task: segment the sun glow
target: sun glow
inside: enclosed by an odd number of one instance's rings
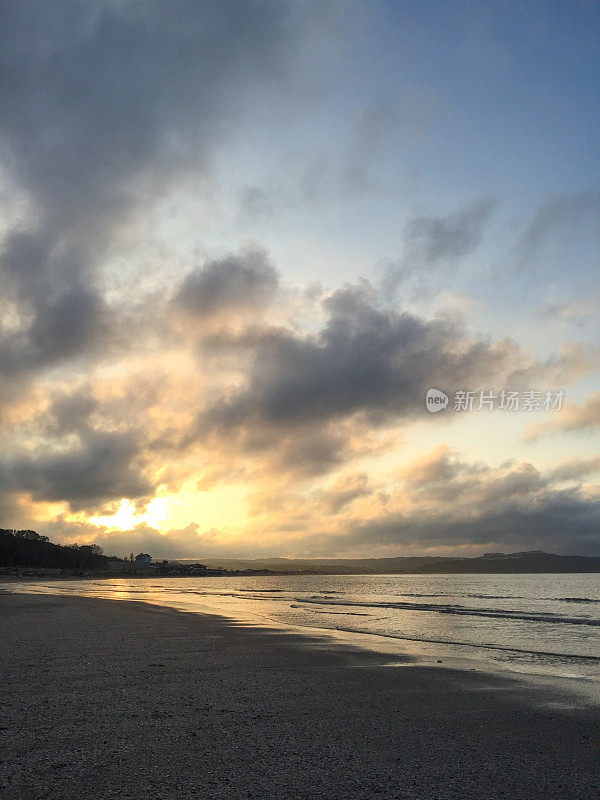
[[[105,527],[111,530],[130,530],[141,524],[145,524],[149,526],[161,530],[172,516],[177,502],[175,498],[155,497],[148,504],[142,513],[136,511],[135,505],[127,498],[121,499],[119,508],[114,514],[90,517],[88,521],[99,527]]]
[[[236,528],[246,516],[244,497],[245,491],[242,487],[233,486],[217,489],[210,492],[199,492],[189,485],[183,487],[179,494],[153,498],[143,511],[137,511],[133,502],[127,498],[122,498],[118,509],[114,514],[91,516],[87,521],[101,528],[105,528],[110,531],[128,531],[143,523],[162,532],[175,528],[183,528],[195,522],[199,523],[201,529],[224,528]]]
[[[90,517],[89,521],[97,526],[112,529],[126,530],[131,529],[142,522],[146,522],[145,515],[136,515],[134,504],[129,499],[123,498],[120,503],[118,511],[111,515]]]

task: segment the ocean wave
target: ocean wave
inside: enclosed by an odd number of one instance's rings
[[[337,599],[330,596],[330,593],[320,593],[322,594],[312,595],[310,596],[310,600],[311,599],[334,600],[337,603],[341,602],[337,600]]]
[[[553,600],[562,602],[573,603],[587,603],[600,604],[600,599],[596,599],[584,597],[583,598],[579,597],[564,597],[560,598],[552,598]]]
[[[378,602],[369,603],[346,600],[337,600],[333,603],[313,597],[314,598],[294,598],[299,602],[327,605],[347,606],[371,608],[385,608],[408,611],[426,611],[444,614],[524,621],[531,622],[554,623],[600,627],[600,619],[595,619],[579,617],[568,617],[552,614],[519,610],[497,609],[479,609],[456,605],[447,605],[424,603]]]
[[[525,596],[509,595],[499,595],[477,594],[466,594],[465,597],[477,599],[505,599],[509,600],[522,599],[533,599]]]
[[[356,633],[366,635],[378,636],[389,639],[417,642],[428,644],[437,644],[480,649],[522,654],[529,656],[537,656],[547,658],[554,658],[558,660],[579,661],[593,663],[600,663],[600,656],[597,656],[530,649],[500,645],[493,643],[481,643],[443,639],[408,636],[396,633],[383,632],[346,627],[335,626],[334,630],[350,633]]]
[[[302,610],[306,611],[313,614],[320,614],[342,616],[354,616],[367,617],[372,618],[370,614],[362,612],[342,611],[319,610],[315,609],[308,609],[296,604],[291,604],[290,607],[293,608],[302,608]]]

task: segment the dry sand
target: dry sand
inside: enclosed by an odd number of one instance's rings
[[[325,648],[309,638],[241,627],[213,616],[185,614],[140,603],[14,594],[0,596],[0,797],[4,800],[104,800],[108,798],[170,800],[201,798],[243,800],[400,798],[430,800],[505,798],[512,800],[596,798],[600,795],[600,723],[597,709],[549,708],[547,691],[493,676],[415,665],[392,667],[382,665],[382,657],[339,647]]]

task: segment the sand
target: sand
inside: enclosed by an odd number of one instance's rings
[[[384,666],[382,657],[293,635],[239,626],[215,616],[182,613],[141,603],[14,594],[0,596],[0,797],[4,800],[68,800],[226,798],[234,800],[405,798],[409,800],[561,799],[599,797],[600,788],[600,721],[597,707],[573,708],[528,683],[477,673],[406,663]]]

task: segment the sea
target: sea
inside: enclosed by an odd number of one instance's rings
[[[392,655],[414,655],[423,661],[452,664],[459,661],[476,667],[600,682],[600,574],[537,574],[477,575],[302,575],[123,579],[39,581],[3,583],[3,591],[72,595],[147,602],[187,612],[213,613],[249,625],[293,631]]]

